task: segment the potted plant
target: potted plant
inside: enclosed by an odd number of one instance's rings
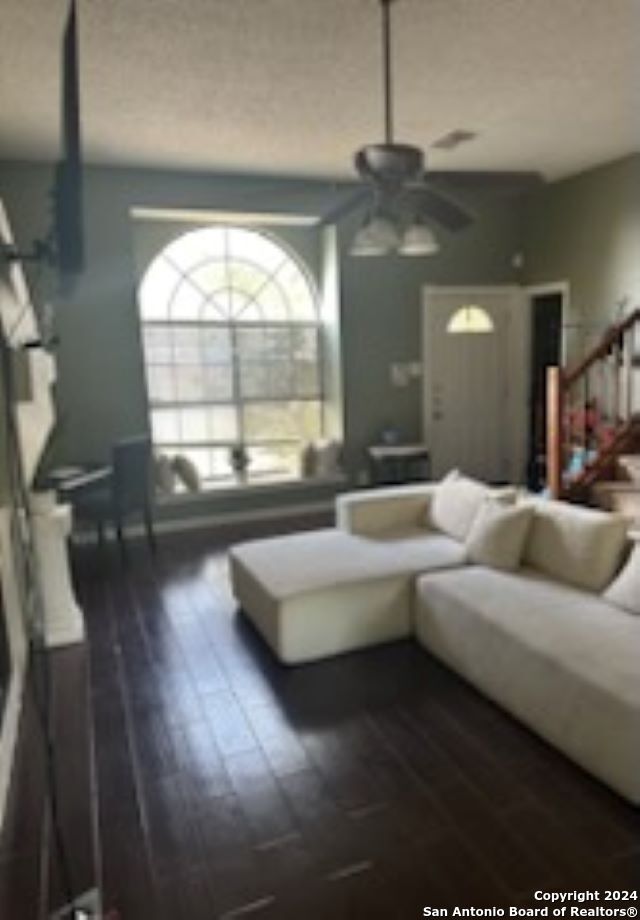
[[[244,477],[249,466],[250,460],[247,450],[242,444],[234,444],[230,449],[230,464],[235,474],[240,478]]]

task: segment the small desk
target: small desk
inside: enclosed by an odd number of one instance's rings
[[[410,444],[396,444],[392,445],[378,444],[370,445],[367,450],[371,469],[373,485],[392,484],[399,484],[412,481],[430,479],[430,454],[425,444],[419,443]]]

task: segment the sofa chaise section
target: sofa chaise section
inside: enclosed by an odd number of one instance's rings
[[[241,607],[281,661],[292,665],[410,636],[413,632],[412,609],[415,578],[419,573],[464,564],[465,552],[463,545],[445,535],[427,531],[425,517],[429,487],[420,486],[409,497],[403,488],[353,494],[338,502],[338,527],[238,544],[231,549],[229,556],[233,592]]]
[[[598,595],[549,579],[531,569],[509,574],[474,565],[452,573],[431,573],[417,579],[416,636],[423,646],[556,747],[633,802],[640,803],[640,619],[609,604]]]

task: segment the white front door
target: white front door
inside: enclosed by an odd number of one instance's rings
[[[439,289],[430,288],[425,291],[423,311],[424,411],[425,439],[431,450],[433,477],[439,478],[451,469],[457,468],[469,475],[491,482],[508,481],[512,475],[510,459],[513,412],[508,376],[512,363],[510,329],[514,308],[521,308],[521,295],[515,288]],[[456,311],[466,306],[479,306],[489,315],[493,330],[485,333],[454,333],[446,330]]]

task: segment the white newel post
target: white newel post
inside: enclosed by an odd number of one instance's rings
[[[72,523],[71,510],[68,505],[57,504],[53,491],[32,496],[31,507],[34,539],[44,604],[45,638],[47,646],[52,648],[85,641],[85,630],[82,611],[75,599],[70,575],[67,542]]]

